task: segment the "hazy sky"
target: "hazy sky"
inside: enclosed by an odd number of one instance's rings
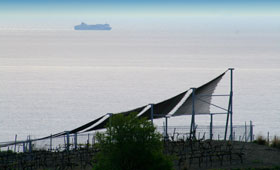
[[[280,17],[280,0],[143,0],[139,1],[125,0],[58,0],[0,0],[0,26],[7,25],[14,25],[28,23],[43,23],[47,25],[50,23],[62,23],[74,23],[82,21],[91,21],[94,19],[97,21],[111,21],[117,18],[143,18],[147,17],[162,18],[167,17],[172,18],[196,16],[218,17],[245,16],[253,16]]]
[[[123,0],[104,0],[100,1],[94,0],[45,0],[41,1],[35,0],[0,0],[0,10],[2,15],[46,15],[61,14],[81,15],[88,13],[103,15],[125,15],[129,14],[134,15],[280,15],[280,0],[143,0],[139,1]]]

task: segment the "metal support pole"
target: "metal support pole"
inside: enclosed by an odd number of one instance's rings
[[[247,126],[245,121],[245,142],[247,142]]]
[[[110,141],[111,143],[112,134],[111,136],[112,132],[112,121],[111,121],[113,113],[107,113],[109,116],[109,129]]]
[[[66,134],[66,150],[69,151],[70,147],[70,138],[69,131],[67,131]]]
[[[25,154],[26,149],[25,151],[25,142],[21,143],[23,144],[23,151]]]
[[[225,133],[224,140],[226,140],[227,136],[228,122],[230,117],[230,140],[232,140],[233,130],[233,121],[232,117],[233,109],[232,110],[233,106],[233,72],[234,68],[229,68],[228,71],[229,69],[231,73],[230,74],[230,94],[229,101],[228,110],[226,122]]]
[[[251,120],[250,121],[250,142],[253,142],[253,124]]]
[[[32,152],[32,142],[30,136],[29,137],[29,143],[28,141],[29,145],[29,152]]]
[[[92,141],[92,145],[96,144],[95,143],[95,134],[93,134]]]
[[[14,152],[16,152],[17,139],[17,133],[15,136],[15,143],[14,148]]]
[[[111,129],[111,123],[112,125],[111,121],[111,118],[113,114],[114,113],[108,113],[109,117],[109,125]]]
[[[228,109],[226,122],[225,131],[224,140],[228,139],[227,138],[227,133],[228,127],[229,117],[231,105],[230,106],[231,102],[231,96],[230,94],[229,100]]]
[[[192,114],[191,123],[190,134],[190,138],[193,138],[191,137],[195,138],[195,134],[196,136],[195,131],[195,92],[196,88],[191,88],[192,90]]]
[[[210,114],[210,140],[212,140],[213,136],[213,114]]]
[[[233,72],[234,68],[230,68],[231,76],[231,89],[230,94],[231,98],[230,102],[231,100],[230,106],[231,104],[230,111],[230,136],[231,136],[230,140],[232,141],[233,139],[232,134],[233,136]]]
[[[77,148],[77,133],[75,133],[74,136],[74,145],[76,151]]]
[[[150,104],[151,106],[151,122],[153,125],[154,112],[154,104]]]
[[[267,137],[267,142],[269,146],[270,143],[270,135],[268,130]]]
[[[165,116],[165,139],[168,139],[168,116]]]
[[[90,142],[89,138],[90,140],[90,134],[88,133],[87,148],[89,148]]]
[[[111,130],[112,121],[111,120],[113,113],[108,113],[109,117],[109,124]]]
[[[52,151],[52,133],[50,136],[50,151]]]

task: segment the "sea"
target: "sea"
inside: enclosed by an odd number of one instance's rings
[[[252,31],[232,30],[220,32],[203,31],[199,30],[192,31],[174,28],[176,30],[158,29],[149,29],[141,30],[117,28],[113,26],[112,31],[76,31],[71,28],[67,29],[0,29],[0,142],[13,141],[16,134],[18,139],[26,139],[29,135],[33,138],[37,138],[76,128],[107,113],[117,113],[125,111],[151,103],[156,103],[167,99],[193,87],[201,86],[230,68],[234,68],[233,75],[233,124],[238,125],[244,125],[253,122],[255,135],[264,135],[268,133],[280,136],[280,89],[280,32],[258,31]],[[216,89],[215,94],[229,94],[230,84],[230,73],[228,71]],[[190,126],[190,116],[182,116],[170,119],[170,125],[179,126]],[[196,116],[198,125],[209,125],[210,115]],[[228,97],[213,97],[213,101],[226,108],[229,101]],[[225,125],[226,115],[214,115],[214,125]],[[159,119],[157,123],[160,127],[163,122]]]

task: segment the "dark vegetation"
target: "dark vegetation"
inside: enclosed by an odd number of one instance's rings
[[[262,136],[258,136],[256,140],[253,142],[256,143],[260,145],[266,145],[271,147],[280,149],[280,139],[276,136],[275,135],[273,139],[270,143]]]
[[[276,148],[280,149],[280,139],[279,138],[275,136],[273,140],[272,141],[270,146]],[[279,167],[279,169],[280,169],[280,168]]]
[[[143,118],[137,118],[135,114],[130,114],[129,116],[119,115],[112,116],[109,125],[107,125],[107,129],[106,133],[98,133],[97,136],[98,143],[97,147],[101,150],[96,156],[96,163],[93,169],[96,170],[153,170],[159,169],[162,170],[169,170],[173,167],[171,158],[163,154],[163,144],[161,135],[157,132],[155,127],[153,126],[151,122]]]
[[[258,136],[256,140],[253,142],[258,144],[261,145],[268,145],[268,143],[266,139],[262,136]]]

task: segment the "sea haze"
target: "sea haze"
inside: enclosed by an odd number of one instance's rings
[[[51,30],[1,29],[0,34],[0,129],[0,141],[13,140],[15,133],[21,139],[25,139],[27,135],[34,137],[42,137],[50,134],[73,129],[104,114],[124,111],[150,103],[154,103],[164,100],[192,87],[197,87],[217,76],[230,67],[235,67],[234,74],[234,124],[243,124],[251,120],[255,125],[255,134],[264,134],[269,131],[273,134],[279,134],[280,120],[280,104],[280,93],[279,89],[280,83],[280,33],[274,30],[253,31],[233,29],[226,31],[220,31],[211,32],[212,30],[203,31],[185,27],[188,31],[175,26],[173,30],[161,28],[157,30],[121,29],[113,26],[113,31],[87,31],[61,30]],[[229,88],[229,78],[227,73],[216,93],[227,93]],[[171,119],[170,125],[189,125],[189,118]],[[209,116],[199,116],[197,121],[198,125],[209,125]],[[225,116],[216,115],[214,119],[214,124],[225,125]],[[214,101],[221,102],[220,98]],[[224,99],[226,104],[229,99]],[[162,121],[157,123],[162,126]]]

